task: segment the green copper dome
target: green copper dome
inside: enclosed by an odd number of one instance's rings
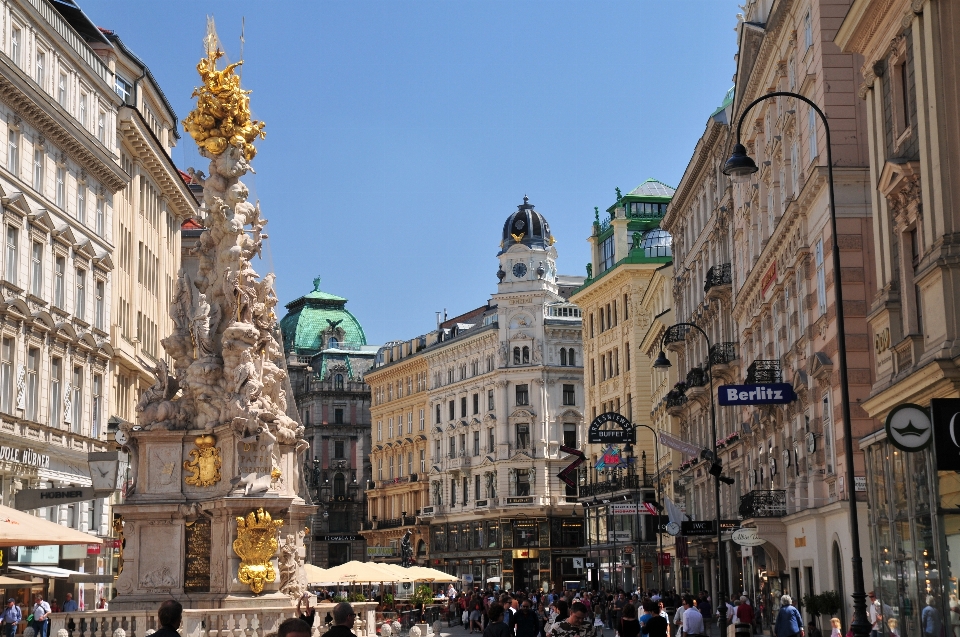
[[[330,349],[356,349],[367,343],[363,328],[357,320],[345,307],[347,299],[320,291],[320,278],[316,277],[313,291],[287,304],[288,312],[280,322],[284,351],[309,356]]]

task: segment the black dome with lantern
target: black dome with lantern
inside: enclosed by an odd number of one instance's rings
[[[507,250],[513,245],[518,243],[531,248],[546,249],[555,242],[546,219],[534,209],[534,205],[529,203],[528,197],[524,196],[522,205],[518,205],[518,210],[510,215],[504,224],[501,245],[501,253]]]

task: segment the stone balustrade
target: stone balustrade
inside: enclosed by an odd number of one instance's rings
[[[208,609],[184,609],[181,634],[185,637],[263,637],[276,632],[280,623],[289,618],[297,616],[295,607],[253,607],[249,608]],[[51,613],[50,635],[58,637],[147,637],[159,628],[156,611],[121,611],[98,610],[81,612]],[[351,604],[358,616],[352,632],[361,637],[376,637],[375,602],[359,602]],[[313,637],[320,637],[329,629],[322,620],[334,605],[325,603],[316,607],[316,621],[313,631]]]

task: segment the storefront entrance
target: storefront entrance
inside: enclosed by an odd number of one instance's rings
[[[527,589],[532,590],[539,589],[540,585],[539,570],[539,558],[534,558],[530,559],[513,559],[514,577],[514,589],[521,590]]]

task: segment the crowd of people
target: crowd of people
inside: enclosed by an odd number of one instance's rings
[[[674,591],[659,592],[589,591],[583,592],[572,590],[549,592],[516,590],[508,592],[496,589],[455,591],[451,585],[447,592],[451,612],[458,616],[469,633],[483,633],[483,637],[602,637],[602,629],[614,629],[619,637],[696,637],[709,634],[709,627],[715,622],[723,608],[715,610],[708,595],[702,591],[698,596],[678,594]],[[725,606],[729,637],[733,637],[737,624],[749,624],[751,633],[756,632],[758,616],[746,595],[732,598]],[[781,637],[792,637],[789,632]]]

